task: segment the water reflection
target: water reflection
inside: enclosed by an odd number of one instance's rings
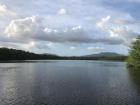
[[[61,61],[49,62],[45,62],[27,63],[14,63],[0,64],[0,105],[140,105],[139,97],[140,89],[140,71],[132,70],[126,70],[126,64],[122,62],[116,62],[94,61]]]
[[[137,92],[140,96],[140,68],[128,68],[129,74],[131,79],[135,86],[137,90]]]

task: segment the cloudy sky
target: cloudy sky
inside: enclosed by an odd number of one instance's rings
[[[140,35],[140,12],[139,14],[140,6],[140,0],[0,0],[0,47],[6,47],[20,49],[28,51],[32,51],[38,53],[51,53],[61,55],[69,55],[67,56],[76,55],[84,55],[93,53],[106,52],[115,52],[123,54],[127,54],[132,42]]]

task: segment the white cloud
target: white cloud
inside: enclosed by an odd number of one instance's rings
[[[8,9],[6,5],[2,4],[0,4],[0,16],[9,16],[16,17],[16,13]]]
[[[93,36],[94,35],[90,36],[88,32],[80,25],[75,26],[70,28],[64,29],[58,29],[48,28],[47,25],[48,24],[44,25],[42,23],[43,20],[39,18],[41,17],[35,16],[31,16],[33,17],[27,17],[22,19],[18,19],[12,20],[5,30],[5,34],[9,36],[9,38],[16,38],[20,40],[24,39],[40,41],[47,41],[57,43],[96,43],[115,44],[120,44],[129,45],[127,44],[131,42],[131,38],[133,40],[137,37],[137,33],[133,32],[133,31],[126,28],[122,26],[120,26],[116,23],[114,21],[110,21],[111,17],[112,16],[107,16],[107,17],[100,19],[102,20],[96,23],[98,24],[96,24],[101,30],[107,34],[108,34],[107,36],[103,35],[103,36],[98,38]],[[52,44],[48,45],[51,46],[51,45]],[[112,23],[113,22],[115,23]]]
[[[81,28],[80,24],[79,26],[73,27],[72,30],[77,30],[81,29]]]
[[[123,44],[127,45],[128,47],[139,35],[140,34],[133,32],[133,31],[128,29],[124,27],[116,27],[110,30],[110,36],[115,38],[119,38],[123,40]]]
[[[97,27],[101,28],[101,29],[105,30],[107,28],[106,24],[107,26],[108,22],[111,18],[111,16],[107,16],[107,17],[100,19],[102,20],[96,23]]]
[[[121,43],[116,40],[115,38],[115,42],[113,38],[94,38],[90,36],[89,35],[82,27],[83,26],[78,25],[67,29],[68,30],[59,30],[46,27],[42,25],[40,18],[36,16],[31,16],[33,17],[27,17],[22,19],[18,19],[12,20],[5,30],[5,34],[9,36],[9,38],[16,38],[21,40],[22,39],[34,40],[43,41],[47,41],[61,43],[67,42],[74,43],[97,43],[99,42],[111,44]]]
[[[67,13],[66,10],[67,9],[61,8],[58,12],[59,15],[65,15]]]
[[[18,19],[12,20],[8,26],[7,26],[5,30],[5,34],[6,34],[10,37],[21,37],[25,38],[23,37],[28,37],[36,34],[40,32],[38,31],[41,31],[41,25],[40,27],[41,23],[40,19],[36,16],[31,16],[33,17],[27,17],[22,19]]]
[[[113,39],[111,40],[115,42],[116,41],[120,43],[121,44],[128,46],[139,36],[139,33],[137,33],[132,30],[128,29],[127,25],[125,25],[131,22],[129,20],[122,20],[124,19],[120,20],[117,20],[117,22],[114,18],[114,21],[110,21],[110,18],[112,17],[108,17],[108,16],[106,17],[101,19],[101,21],[97,22],[96,26],[97,24],[97,28],[98,26],[104,33],[105,31],[107,35],[108,33],[108,39]],[[133,22],[131,21],[132,23],[130,24],[133,24]]]
[[[66,30],[60,30],[48,28],[46,26],[46,28],[42,25],[40,20],[39,17],[35,16],[31,16],[33,17],[27,17],[22,19],[18,19],[12,20],[8,26],[7,26],[5,30],[5,34],[12,38],[12,37],[17,38],[24,38],[24,39],[26,38],[35,40],[39,40],[55,42],[72,42],[81,43],[83,42],[87,43],[87,42],[91,41],[91,40],[86,33],[81,27],[82,26],[77,26],[70,28]]]

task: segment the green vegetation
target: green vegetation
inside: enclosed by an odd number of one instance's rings
[[[33,53],[20,50],[12,49],[4,48],[0,48],[0,61],[15,60],[105,60],[120,61],[124,61],[126,58],[126,56],[117,54],[115,53],[108,53],[110,52],[95,54],[84,56],[74,56],[68,57],[64,56],[60,56],[49,54],[37,54]]]
[[[128,67],[130,67],[139,68],[140,66],[140,38],[139,38],[132,44],[131,49],[129,53],[129,56],[127,61]]]
[[[135,85],[138,92],[139,94],[140,92],[140,69],[138,68],[129,67],[128,70],[129,76],[131,80],[132,80]]]
[[[20,50],[12,49],[4,48],[0,48],[0,58],[1,62],[3,60],[36,60],[51,59],[58,59],[59,57],[55,55],[45,54],[37,54],[33,53]]]

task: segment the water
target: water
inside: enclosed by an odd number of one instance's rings
[[[140,105],[140,74],[136,73],[131,70],[127,70],[125,62],[116,62],[94,61],[44,61],[40,62],[8,63],[0,63],[0,105]]]

